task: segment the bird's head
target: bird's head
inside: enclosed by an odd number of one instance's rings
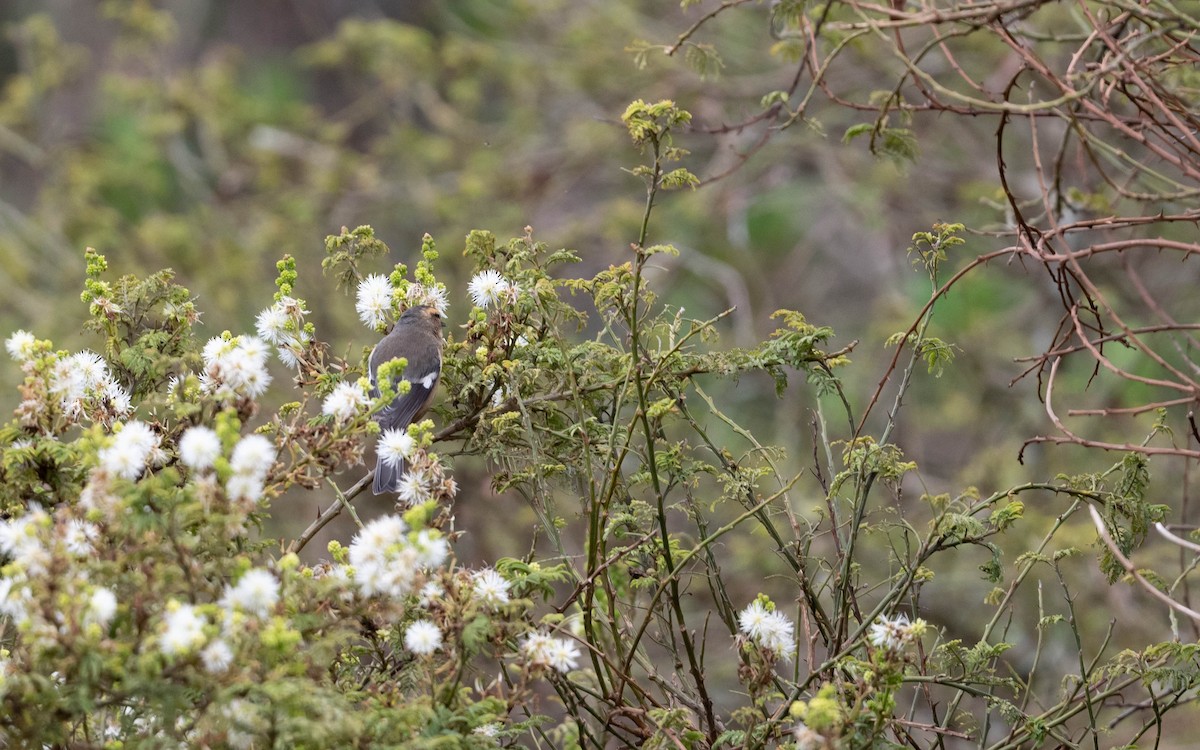
[[[419,305],[408,309],[401,316],[396,327],[409,326],[420,327],[432,332],[440,338],[442,330],[445,326],[440,313],[436,308],[428,305]]]

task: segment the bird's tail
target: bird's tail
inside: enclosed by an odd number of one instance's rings
[[[398,492],[405,465],[401,462],[389,463],[378,457],[374,478],[373,493],[377,495],[387,492]]]

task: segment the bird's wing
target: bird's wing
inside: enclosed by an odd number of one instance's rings
[[[440,375],[440,360],[435,350],[433,360],[436,369],[421,373],[414,373],[412,365],[406,368],[403,377],[410,382],[411,388],[407,394],[399,395],[387,406],[377,413],[376,418],[382,429],[406,428],[427,406],[437,385]]]

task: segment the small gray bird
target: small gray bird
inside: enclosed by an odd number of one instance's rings
[[[393,402],[381,410],[375,417],[383,430],[405,428],[423,415],[432,402],[440,375],[443,342],[442,333],[443,324],[440,313],[434,307],[421,305],[411,308],[404,312],[392,330],[373,348],[368,361],[372,397],[378,397],[380,393],[377,382],[377,373],[380,367],[391,360],[403,358],[408,362],[401,376],[394,379],[396,389],[401,379],[409,381],[411,388],[407,394],[397,394]],[[404,471],[403,463],[388,464],[380,456],[377,460],[373,488],[374,495],[397,491]]]

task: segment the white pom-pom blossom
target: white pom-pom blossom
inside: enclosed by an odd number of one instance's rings
[[[107,627],[116,614],[118,603],[114,592],[104,587],[99,587],[94,590],[89,598],[84,617],[85,623],[93,623],[101,627]]]
[[[261,338],[272,344],[278,344],[287,339],[292,335],[288,330],[289,317],[281,304],[276,303],[260,312],[256,319],[256,331]]]
[[[448,296],[445,286],[440,283],[432,286],[428,286],[417,283],[413,283],[408,286],[406,294],[406,302],[409,307],[424,305],[433,307],[441,314],[445,314],[448,304]]]
[[[387,277],[373,274],[360,281],[357,289],[356,310],[362,322],[374,331],[382,330],[391,315],[393,304],[394,289]]]
[[[243,335],[227,339],[220,337],[210,339],[202,351],[202,357],[205,368],[200,378],[202,390],[227,403],[242,397],[253,399],[262,394],[272,380],[266,369],[268,350],[264,341],[254,336]]]
[[[498,304],[511,288],[511,284],[502,277],[500,273],[492,269],[488,269],[479,273],[474,276],[468,286],[468,292],[473,302],[477,306],[485,309],[494,304]]]
[[[226,482],[226,491],[232,500],[247,502],[257,502],[262,496],[266,476],[276,458],[276,448],[271,440],[260,434],[252,434],[243,437],[234,448],[230,460],[230,466],[233,472]]]
[[[399,500],[410,507],[423,503],[432,497],[430,481],[423,471],[416,469],[410,469],[404,473],[397,489]]]
[[[439,542],[440,537],[434,530],[417,533],[415,542],[410,539],[408,526],[398,515],[388,515],[373,520],[357,533],[349,546],[348,558],[353,571],[353,580],[363,596],[383,595],[396,599],[403,598],[414,590],[420,571],[442,566],[446,559],[449,549]]]
[[[383,431],[377,442],[377,451],[381,459],[390,466],[395,466],[411,458],[416,448],[416,441],[405,429],[392,428]]]
[[[418,593],[418,602],[421,607],[430,607],[435,601],[439,600],[444,596],[445,592],[441,584],[436,581],[429,581],[422,586]]]
[[[511,587],[511,583],[502,577],[499,572],[492,568],[486,568],[474,573],[472,577],[472,588],[474,596],[485,609],[493,610],[509,602],[510,598],[509,591]]]
[[[50,560],[50,552],[43,540],[43,531],[51,527],[53,522],[49,515],[43,510],[36,508],[19,517],[0,521],[0,552],[10,560],[21,573],[32,576],[44,573]]]
[[[184,432],[179,441],[179,454],[181,462],[190,469],[197,471],[204,471],[210,469],[214,466],[216,459],[220,457],[222,450],[220,439],[215,431],[205,426],[193,426]]]
[[[220,639],[215,639],[206,646],[200,653],[200,658],[205,670],[211,674],[219,674],[227,671],[233,662],[234,654],[228,643]]]
[[[243,574],[235,586],[227,586],[221,602],[226,609],[241,611],[259,618],[266,618],[280,600],[280,585],[273,573],[261,568],[254,568]]]
[[[5,341],[5,346],[9,354],[15,361],[22,362],[29,360],[33,355],[36,343],[36,339],[34,335],[23,330],[17,330]]]
[[[133,481],[143,472],[151,458],[159,448],[161,438],[146,423],[136,420],[125,424],[114,436],[110,444],[99,452],[98,457],[101,467],[112,475]]]
[[[417,533],[413,545],[417,551],[422,567],[429,569],[439,568],[445,563],[449,556],[449,544],[445,537],[433,530],[424,529]]]
[[[406,630],[404,636],[404,645],[407,650],[419,656],[430,655],[439,649],[443,642],[443,637],[439,628],[431,621],[422,619],[411,624]]]
[[[80,558],[90,556],[94,551],[93,542],[99,535],[99,530],[96,525],[79,519],[71,519],[62,528],[62,544],[70,554]]]
[[[548,667],[561,673],[565,673],[577,668],[580,655],[580,650],[577,644],[572,640],[560,638],[553,638],[545,633],[535,632],[527,635],[521,643],[520,648],[521,653],[527,662],[533,665]]]
[[[164,615],[158,641],[160,650],[167,656],[173,656],[186,654],[203,645],[206,639],[204,628],[207,624],[206,618],[191,605],[179,603],[173,600],[167,604],[167,611]]]
[[[358,382],[343,382],[338,384],[330,394],[325,398],[322,408],[323,413],[333,417],[337,422],[342,423],[350,420],[364,412],[370,404],[370,400],[364,387]]]
[[[17,576],[8,578],[0,578],[0,614],[9,618],[19,627],[25,627],[32,621],[31,614],[36,610],[31,587],[25,583],[24,576]]]
[[[268,438],[260,434],[251,434],[243,437],[236,445],[231,455],[230,466],[236,474],[260,475],[265,476],[273,464],[276,457],[276,450],[273,442]]]
[[[868,631],[868,641],[877,648],[893,651],[898,651],[924,633],[927,627],[927,623],[919,618],[910,622],[908,617],[902,613],[893,618],[881,618],[872,624]]]
[[[309,313],[302,301],[289,296],[283,296],[271,306],[260,312],[256,320],[256,329],[259,336],[267,342],[276,346],[278,356],[285,365],[294,368],[299,364],[298,356],[313,337],[305,329],[304,319]]]
[[[794,625],[785,615],[777,611],[769,610],[766,604],[760,599],[756,599],[739,614],[739,625],[743,634],[758,646],[786,659],[791,659],[795,652]]]

